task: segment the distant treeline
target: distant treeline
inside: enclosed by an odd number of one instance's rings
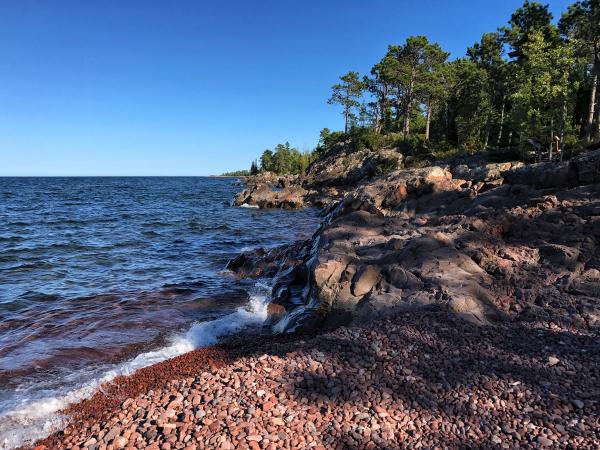
[[[303,152],[293,147],[287,142],[285,143],[276,145],[273,150],[269,149],[264,150],[259,160],[255,160],[251,164],[250,170],[244,170],[226,173],[222,176],[240,176],[255,175],[262,171],[268,171],[279,175],[303,173],[315,157],[314,152],[308,151]]]
[[[221,176],[228,177],[236,177],[247,176],[251,175],[249,170],[238,170],[236,171],[226,172],[221,175]]]

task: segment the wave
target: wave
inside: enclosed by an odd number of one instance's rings
[[[12,266],[4,268],[1,270],[12,271],[27,271],[41,269],[50,269],[56,267],[52,264],[47,262],[41,261],[26,263],[19,264]]]
[[[0,242],[19,242],[25,240],[25,238],[21,236],[16,236],[12,235],[14,236],[0,236]]]
[[[59,412],[69,405],[91,396],[104,384],[109,382],[119,376],[132,374],[137,370],[183,354],[198,348],[216,344],[220,338],[243,330],[247,328],[261,325],[267,317],[267,298],[268,286],[257,284],[248,304],[223,317],[210,321],[193,323],[186,332],[174,335],[166,346],[157,350],[145,352],[130,360],[115,366],[85,373],[73,373],[68,378],[75,380],[88,379],[85,383],[50,389],[45,389],[37,383],[33,386],[19,386],[15,392],[15,397],[0,404],[0,449],[9,449],[29,444],[54,432],[65,426],[67,420]]]

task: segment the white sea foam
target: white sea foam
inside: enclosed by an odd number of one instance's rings
[[[140,369],[196,349],[217,343],[219,338],[239,331],[245,328],[262,324],[267,316],[266,286],[258,284],[257,289],[264,293],[251,296],[248,304],[221,318],[205,322],[196,322],[184,333],[173,336],[169,344],[161,349],[140,354],[133,359],[113,367],[72,374],[64,381],[68,387],[60,389],[45,389],[37,385],[31,386],[19,386],[12,405],[0,404],[0,449],[9,449],[33,442],[50,434],[64,426],[64,418],[58,413],[68,405],[89,397],[104,384],[121,375],[129,375]],[[88,381],[72,384],[76,379]]]
[[[252,205],[245,203],[239,206],[242,208],[248,208],[257,209],[260,207],[257,205]]]

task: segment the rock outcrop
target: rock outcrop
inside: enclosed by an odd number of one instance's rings
[[[341,145],[312,164],[300,181],[302,185],[310,189],[333,187],[354,187],[365,181],[399,169],[403,166],[404,156],[396,149],[381,149],[377,150],[365,149],[356,151],[350,145]]]
[[[402,167],[403,155],[394,149],[369,150],[353,151],[347,146],[342,145],[336,150],[329,153],[312,164],[308,169],[306,173],[300,176],[279,176],[269,172],[263,172],[255,176],[242,178],[247,188],[235,197],[233,204],[237,206],[264,208],[275,208],[296,209],[312,205],[319,206],[327,206],[332,204],[358,185],[372,179],[396,170]]]
[[[591,184],[600,182],[600,150],[594,151],[582,154],[568,161],[557,164],[548,162],[533,164],[512,169],[503,172],[503,176],[508,183],[515,184],[531,185],[541,188],[563,188]]]
[[[275,312],[267,323],[277,332],[306,330],[368,320],[406,309],[440,309],[450,311],[471,322],[483,325],[512,317],[525,320],[543,318],[589,326],[600,324],[600,189],[596,155],[591,153],[567,163],[567,167],[576,167],[578,176],[570,178],[573,188],[553,187],[521,174],[530,170],[540,171],[539,165],[522,168],[517,164],[488,165],[481,167],[432,167],[396,171],[361,185],[330,207],[320,229],[298,255],[298,263],[283,265],[275,280],[272,298]],[[544,171],[563,170],[563,166],[556,165]]]
[[[259,184],[250,186],[235,197],[234,202],[234,206],[239,206],[254,207],[266,209],[274,208],[293,209],[297,209],[306,206],[306,202],[305,197],[309,192],[297,185],[293,185],[287,186],[281,189],[275,189],[267,184]]]

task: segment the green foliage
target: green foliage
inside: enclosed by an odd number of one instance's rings
[[[589,142],[594,135],[600,134],[599,126],[594,131],[594,122],[598,125],[600,118],[595,116],[600,108],[595,107],[597,100],[597,84],[600,73],[600,2],[596,0],[583,0],[571,5],[561,18],[559,28],[562,34],[571,45],[583,69],[583,75],[580,79],[580,86],[584,86],[584,92],[590,94],[582,96],[581,87],[574,106],[574,110],[583,116],[585,140]]]
[[[376,132],[372,129],[366,128],[353,128],[348,135],[349,139],[350,139],[355,150],[374,149],[380,148],[384,142],[384,137]]]
[[[402,138],[401,140],[397,140],[396,144],[400,151],[402,153],[406,155],[418,155],[422,154],[429,153],[429,150],[427,145],[427,141],[424,135],[420,134],[412,134],[406,138]]]
[[[443,79],[440,75],[441,70],[449,54],[443,51],[438,44],[429,42],[425,36],[414,36],[408,38],[404,45],[390,45],[386,54],[380,62],[374,66],[371,72],[373,77],[366,79],[365,84],[370,92],[375,94],[376,101],[369,104],[376,110],[373,114],[376,123],[375,128],[377,132],[402,131],[405,140],[410,135],[411,129],[414,125],[415,111],[419,117],[420,104],[425,104],[428,110],[434,102],[443,96]]]
[[[299,174],[304,172],[313,159],[313,154],[310,152],[300,152],[297,148],[292,148],[288,142],[284,144],[278,144],[273,151],[269,149],[264,151],[260,158],[260,170],[272,172],[279,175],[294,174]]]
[[[352,72],[352,71],[340,77],[341,82],[332,86],[332,94],[328,102],[330,104],[338,104],[344,107],[343,113],[345,120],[345,131],[347,132],[351,121],[353,109],[357,108],[361,105],[358,101],[365,87],[357,72]]]
[[[483,133],[487,120],[487,113],[489,109],[489,97],[487,93],[487,75],[484,69],[472,61],[465,59],[460,59],[453,62],[451,66],[453,71],[453,99],[455,106],[455,121],[457,137],[457,143],[460,148],[469,152],[473,152],[483,149],[484,145]]]
[[[559,33],[557,27],[552,24],[552,15],[549,10],[549,5],[543,5],[538,2],[533,2],[525,0],[523,6],[517,9],[512,15],[508,27],[504,27],[500,30],[503,36],[503,40],[510,46],[511,50],[509,56],[521,63],[526,56],[524,47],[528,44],[532,33],[540,33],[545,41],[549,42],[558,43],[559,39]]]
[[[529,37],[529,41],[522,46],[522,54],[525,60],[517,69],[517,88],[512,96],[514,116],[519,123],[519,127],[528,137],[541,141],[549,134],[552,123],[560,123],[562,115],[562,105],[572,98],[576,85],[572,81],[570,75],[572,69],[576,63],[573,46],[568,43],[557,44],[547,40],[541,31],[533,31]]]

